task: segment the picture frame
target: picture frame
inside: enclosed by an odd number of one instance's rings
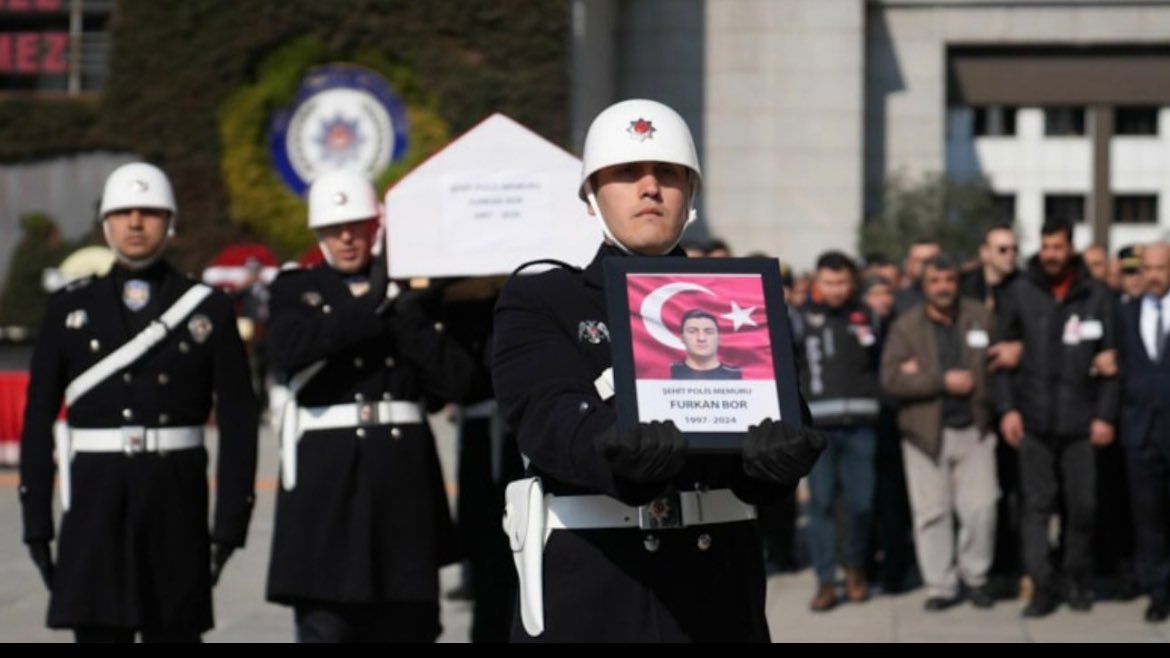
[[[619,427],[631,428],[642,422],[672,419],[683,433],[692,452],[738,453],[747,428],[768,418],[800,425],[801,419],[799,388],[788,310],[784,300],[778,260],[770,258],[718,258],[632,257],[605,260],[607,299],[613,361],[615,404]]]

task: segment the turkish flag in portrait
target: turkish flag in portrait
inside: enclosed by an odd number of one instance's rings
[[[636,379],[670,379],[670,365],[686,358],[685,346],[682,340],[680,323],[683,315],[692,310],[702,310],[715,318],[719,331],[718,359],[724,364],[742,370],[744,380],[775,380],[775,375],[762,278],[759,274],[629,274],[627,284]]]

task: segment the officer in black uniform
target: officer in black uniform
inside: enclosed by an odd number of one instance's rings
[[[180,274],[161,258],[177,214],[170,182],[160,169],[145,163],[130,163],[114,171],[107,180],[101,204],[102,227],[118,261],[108,275],[76,283],[51,297],[33,355],[22,443],[21,483],[25,541],[51,592],[48,620],[50,628],[72,628],[79,642],[130,642],[138,631],[146,642],[195,641],[213,625],[211,589],[232,550],[244,545],[253,503],[258,407],[250,384],[248,363],[229,298]],[[202,434],[214,401],[219,432],[216,506],[213,528],[208,530],[207,456]],[[54,426],[64,396],[68,423],[56,426],[56,459],[63,509],[57,559],[51,559]]]
[[[372,185],[356,172],[337,171],[319,177],[309,192],[309,225],[317,232],[327,263],[310,269],[286,271],[272,284],[269,333],[272,363],[286,373],[291,396],[281,415],[282,466],[267,592],[268,600],[294,607],[298,638],[301,642],[433,641],[439,633],[438,567],[455,560],[454,535],[436,449],[420,402],[462,401],[473,366],[472,359],[449,338],[443,324],[432,319],[434,295],[409,291],[395,297],[397,286],[387,282],[385,262],[371,257],[381,215]]]
[[[514,276],[502,291],[496,314],[494,382],[501,411],[544,490],[523,479],[509,486],[508,525],[521,574],[520,613],[512,634],[515,641],[767,641],[764,565],[753,504],[777,500],[807,473],[823,444],[817,432],[767,420],[748,431],[741,456],[687,455],[687,442],[672,422],[647,422],[630,431],[618,430],[612,400],[603,392],[612,361],[607,331],[588,331],[607,322],[603,261],[625,255],[684,255],[677,246],[702,179],[687,124],[672,109],[654,101],[628,100],[609,107],[595,119],[586,137],[581,194],[600,221],[607,240],[585,271],[558,268],[535,276]],[[523,511],[513,492],[518,485],[530,492],[530,504],[547,504],[546,513]],[[538,525],[547,518],[547,543]]]

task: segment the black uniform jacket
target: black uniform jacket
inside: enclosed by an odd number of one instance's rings
[[[268,600],[295,605],[299,601],[370,603],[394,601],[436,602],[438,593],[437,568],[455,559],[454,535],[434,441],[424,416],[423,423],[362,427],[327,429],[304,432],[299,440],[297,486],[291,491],[279,489],[267,592]],[[433,321],[418,305],[397,303],[389,312],[379,315],[372,294],[354,297],[342,275],[325,264],[311,269],[283,272],[271,288],[269,336],[272,363],[290,375],[324,358],[328,364],[300,390],[296,401],[302,408],[368,401],[460,401],[465,397],[474,363],[449,335],[442,323]]]
[[[544,553],[544,592],[545,630],[539,641],[604,640],[653,641],[719,640],[764,641],[769,637],[764,615],[765,581],[760,541],[755,522],[737,522],[649,532],[633,529],[553,530]],[[494,377],[496,393],[505,422],[516,431],[521,451],[530,459],[530,471],[541,478],[546,492],[556,495],[605,494],[632,503],[644,502],[665,490],[623,486],[594,444],[594,437],[616,421],[612,400],[602,402],[593,383],[612,363],[609,341],[592,342],[579,330],[585,321],[609,322],[606,311],[603,259],[622,255],[615,247],[603,246],[586,270],[556,269],[532,276],[514,276],[501,293],[496,314]],[[753,504],[774,501],[786,491],[747,478],[739,456],[692,456],[671,486],[678,490],[732,488],[741,499]],[[529,639],[516,620],[512,639]]]
[[[234,312],[226,295],[214,291],[159,344],[130,366],[106,379],[68,408],[68,422],[74,428],[201,426],[207,423],[214,402],[219,433],[216,507],[213,529],[208,533],[207,451],[201,448],[161,453],[76,453],[72,460],[72,505],[61,521],[58,559],[49,612],[50,627],[97,625],[200,632],[212,626],[209,568],[209,539],[235,547],[244,544],[253,503],[258,409]],[[52,539],[53,427],[68,383],[133,337],[148,321],[163,314],[194,282],[162,262],[134,275],[119,267],[104,277],[78,282],[51,296],[33,355],[23,437],[21,471],[25,542]],[[123,307],[121,283],[130,277],[151,282],[149,305],[132,315]]]
[[[1073,258],[1074,277],[1062,302],[1055,299],[1037,257],[1032,257],[1024,271],[1000,291],[996,323],[1002,341],[1023,340],[1024,349],[1020,365],[1013,371],[996,373],[996,407],[999,414],[1013,409],[1021,412],[1025,428],[1030,434],[1073,436],[1087,436],[1093,418],[1115,424],[1119,413],[1121,377],[1094,377],[1091,361],[1098,352],[1119,348],[1118,316],[1114,298],[1105,285],[1091,277],[1078,256]]]

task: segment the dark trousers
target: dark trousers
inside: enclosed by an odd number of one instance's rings
[[[810,493],[808,533],[811,560],[820,584],[834,584],[837,565],[836,508],[840,490],[846,507],[846,533],[843,549],[844,566],[851,568],[864,568],[869,552],[875,482],[876,432],[871,424],[825,429],[828,444],[807,477]]]
[[[474,601],[471,635],[472,643],[507,642],[512,624],[513,606],[517,589],[517,577],[509,544],[501,523],[504,512],[504,489],[509,481],[523,477],[523,465],[513,436],[505,433],[497,454],[493,456],[491,418],[464,419],[460,440],[458,471],[459,493],[457,503],[457,525],[462,545],[468,560],[471,590]]]
[[[997,504],[997,517],[994,560],[990,571],[991,580],[1001,586],[1004,591],[998,593],[1008,596],[1014,596],[1021,571],[1020,509],[1021,505],[1019,454],[1017,450],[1006,443],[997,433],[996,460],[996,470],[1001,494]]]
[[[141,633],[143,643],[198,643],[202,642],[200,633],[159,631],[155,630],[141,630],[130,628],[95,626],[74,628],[75,642],[80,643],[134,643],[136,633]]]
[[[1135,532],[1125,448],[1116,440],[1109,445],[1096,450],[1097,476],[1097,493],[1098,517],[1095,535],[1095,567],[1099,575],[1131,579],[1135,548],[1134,544]]]
[[[367,604],[346,604],[327,602],[304,603],[295,607],[295,617],[297,641],[303,643],[358,643],[391,642],[427,643],[434,642],[441,630],[438,603],[402,602]]]
[[[1027,434],[1019,448],[1020,481],[1023,498],[1021,529],[1025,567],[1037,588],[1052,589],[1056,587],[1058,573],[1051,560],[1051,548],[1048,535],[1050,518],[1058,512],[1063,501],[1065,514],[1062,525],[1063,571],[1065,575],[1084,584],[1093,574],[1093,539],[1096,508],[1096,477],[1094,448],[1086,435],[1072,437]]]
[[[877,576],[886,592],[901,592],[908,586],[907,578],[916,561],[912,521],[902,455],[902,437],[896,423],[896,408],[891,405],[883,405],[877,428],[875,511],[876,546],[881,555],[880,568]]]
[[[1126,445],[1127,451],[1136,541],[1136,565],[1138,578],[1142,586],[1150,592],[1152,598],[1164,601],[1170,600],[1170,440],[1157,441],[1150,437],[1139,445]]]

